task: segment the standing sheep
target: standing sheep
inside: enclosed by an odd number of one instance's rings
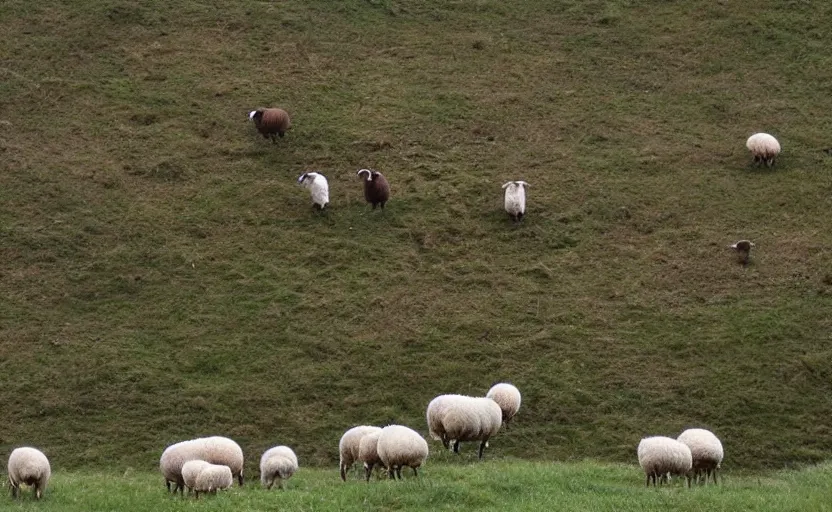
[[[688,446],[691,452],[692,458],[692,468],[694,481],[698,481],[700,476],[704,475],[706,485],[709,478],[712,474],[714,483],[717,484],[717,470],[720,468],[724,455],[723,447],[719,439],[710,431],[703,429],[695,428],[686,430],[676,439],[680,442]]]
[[[480,441],[478,456],[481,460],[485,448],[490,438],[498,433],[502,423],[502,411],[499,405],[491,398],[456,395],[440,395],[432,400],[429,404],[426,413],[426,417],[431,437],[441,441],[447,449],[453,441],[453,452],[459,453],[459,442]]]
[[[639,463],[646,475],[646,486],[649,486],[652,480],[654,486],[665,481],[667,475],[687,476],[692,466],[692,457],[690,448],[685,444],[671,438],[662,436],[655,436],[642,439],[638,445],[637,452]],[[689,476],[687,482],[690,487]]]
[[[199,492],[206,493],[216,494],[218,490],[225,490],[229,488],[233,485],[233,480],[232,471],[228,466],[222,465],[208,464],[198,474],[193,490],[196,498],[199,499]]]
[[[502,187],[505,191],[504,200],[504,207],[506,211],[512,218],[516,222],[520,222],[525,214],[526,204],[526,199],[525,188],[530,185],[524,181],[510,181],[505,183]]]
[[[298,460],[296,455],[292,449],[282,445],[271,448],[262,454],[260,462],[261,482],[264,487],[271,489],[276,480],[280,489],[284,489],[284,480],[288,480],[298,469]]]
[[[507,429],[510,421],[519,410],[521,402],[521,395],[518,389],[510,383],[498,383],[491,387],[486,396],[492,399],[499,405],[502,412],[502,420],[506,425]]]
[[[272,142],[276,142],[275,135],[282,138],[287,131],[291,128],[291,122],[287,112],[279,108],[260,108],[249,113],[249,117],[254,123],[259,133],[265,138],[271,138]]]
[[[202,470],[211,465],[210,463],[202,460],[192,460],[185,463],[182,467],[182,476],[184,485],[188,490],[189,493],[194,490],[198,476]]]
[[[378,457],[387,469],[390,478],[402,478],[401,473],[402,466],[407,466],[413,468],[414,476],[418,476],[418,469],[425,461],[429,452],[427,443],[423,437],[415,431],[407,427],[399,425],[391,425],[383,428],[379,436],[377,446]]]
[[[751,151],[754,165],[760,165],[764,163],[768,167],[773,166],[777,157],[781,150],[780,145],[776,138],[769,134],[765,133],[755,133],[747,139],[746,146]]]
[[[317,172],[309,172],[301,175],[298,179],[298,183],[302,186],[310,190],[311,195],[314,206],[322,211],[329,203],[329,191],[328,182],[325,176]]]
[[[359,458],[360,443],[363,437],[374,432],[380,432],[381,428],[373,426],[360,425],[352,428],[346,431],[342,436],[339,442],[340,463],[339,464],[340,474],[342,481],[346,481],[347,472]]]
[[[13,450],[8,459],[8,480],[12,495],[15,499],[19,496],[21,483],[34,488],[35,499],[41,499],[51,475],[50,463],[44,453],[33,447],[21,447]]]
[[[374,466],[378,464],[383,464],[378,454],[378,442],[382,429],[377,430],[362,437],[359,444],[359,452],[357,460],[362,463],[365,470],[366,481],[369,482]]]
[[[215,464],[227,465],[231,470],[233,476],[237,477],[240,486],[243,486],[243,472],[244,460],[243,453],[239,445],[229,438],[218,436],[199,438],[174,444],[165,449],[160,459],[160,469],[164,477],[168,491],[171,491],[171,483],[175,484],[173,492],[179,491],[184,493],[184,481],[182,475],[182,468],[185,463],[191,460],[202,460]]]
[[[363,181],[364,189],[364,196],[366,201],[371,204],[373,211],[379,204],[383,211],[385,204],[388,200],[390,195],[390,188],[387,179],[379,172],[368,169],[360,169],[357,174],[359,177],[366,173],[366,175]]]

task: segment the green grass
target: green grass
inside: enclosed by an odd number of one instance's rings
[[[489,1],[134,2],[123,0],[36,2],[9,0],[0,9],[0,404],[0,454],[25,443],[41,447],[58,468],[110,471],[124,466],[152,472],[165,445],[198,435],[227,434],[244,446],[249,474],[263,448],[290,444],[308,466],[335,466],[339,436],[352,424],[404,423],[426,434],[423,409],[440,393],[484,394],[494,381],[513,381],[525,397],[513,430],[494,439],[487,457],[633,463],[639,438],[701,426],[715,430],[726,447],[725,470],[793,467],[823,461],[832,453],[831,235],[829,229],[832,120],[832,33],[827,28],[832,4],[771,2]],[[282,106],[293,116],[294,129],[276,146],[261,139],[246,118],[249,110],[265,105]],[[383,171],[394,192],[385,214],[369,212],[354,173],[363,166]],[[755,131],[773,132],[785,149],[775,170],[753,169],[743,142]],[[514,227],[502,210],[501,184],[511,178],[530,181],[528,217]],[[332,211],[318,216],[295,177],[316,168],[330,177]],[[758,243],[750,267],[738,266],[726,245],[743,237]]]
[[[71,472],[56,474],[43,501],[36,504],[28,492],[18,505],[3,499],[0,504],[4,509],[72,512],[123,510],[156,512],[190,510],[240,511],[281,510],[345,511],[352,510],[462,510],[527,511],[550,510],[580,511],[595,510],[640,511],[664,510],[763,511],[822,511],[831,509],[832,476],[828,465],[797,471],[784,471],[762,476],[727,475],[720,486],[704,486],[688,489],[678,480],[668,487],[645,489],[638,467],[592,463],[536,463],[517,460],[476,464],[427,464],[418,480],[407,477],[401,482],[382,480],[366,484],[356,478],[343,484],[334,469],[301,469],[289,482],[285,491],[261,489],[257,482],[219,494],[198,499],[168,496],[157,474],[128,471],[124,473],[92,472]]]

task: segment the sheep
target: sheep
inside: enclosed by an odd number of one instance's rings
[[[357,172],[358,177],[366,173],[364,181],[364,196],[366,201],[372,205],[372,209],[375,210],[376,206],[380,206],[383,211],[385,204],[389,199],[390,193],[389,183],[386,178],[379,172],[368,169],[362,169]]]
[[[186,486],[189,492],[195,488],[197,478],[200,472],[206,467],[211,464],[203,460],[197,460],[191,460],[183,464],[181,473],[185,488]]]
[[[260,461],[261,484],[268,489],[271,489],[276,480],[280,489],[284,489],[284,480],[288,480],[298,469],[298,460],[296,455],[292,449],[282,445],[271,448],[262,454]]]
[[[275,135],[282,138],[287,131],[291,128],[291,122],[287,112],[279,108],[260,108],[249,113],[249,119],[253,121],[259,133],[265,138],[271,138],[272,142],[276,143]]]
[[[663,483],[668,475],[688,476],[692,466],[692,456],[690,448],[683,443],[671,438],[663,436],[654,436],[641,439],[637,451],[639,463],[646,475],[646,487],[650,485],[652,479],[653,485]],[[687,482],[690,487],[689,476]]]
[[[41,499],[51,476],[50,464],[44,453],[34,447],[22,447],[12,450],[8,460],[8,480],[13,498],[19,497],[21,483],[34,488],[35,499]]]
[[[511,384],[507,383],[498,383],[491,387],[486,396],[494,400],[500,407],[502,411],[502,420],[506,425],[507,429],[510,421],[519,410],[521,402],[521,396],[519,390]]]
[[[498,433],[502,423],[502,411],[499,405],[491,398],[456,395],[440,395],[432,400],[429,404],[426,412],[426,416],[430,434],[432,438],[442,441],[445,448],[449,448],[452,441],[454,453],[459,453],[459,442],[480,441],[478,456],[481,460],[485,448],[490,438]]]
[[[427,443],[423,437],[415,431],[407,427],[399,425],[390,425],[383,428],[378,437],[377,449],[378,457],[387,469],[390,478],[402,478],[401,473],[402,466],[408,466],[413,469],[414,476],[418,476],[418,469],[425,461],[429,452]]]
[[[314,208],[315,207],[322,211],[329,203],[329,190],[327,178],[318,172],[303,173],[298,179],[298,183],[302,186],[310,190]]]
[[[677,440],[687,445],[690,449],[692,457],[692,469],[694,481],[698,481],[700,476],[704,475],[706,485],[709,478],[712,474],[714,483],[717,484],[717,471],[721,466],[724,455],[723,447],[719,439],[710,431],[698,428],[693,429],[687,429],[678,436]]]
[[[366,481],[369,482],[374,466],[378,464],[383,464],[378,454],[378,441],[382,430],[380,427],[378,430],[369,433],[360,438],[358,455],[357,460],[363,463],[365,473]]]
[[[233,478],[232,471],[227,465],[213,464],[207,464],[199,473],[193,488],[195,498],[199,499],[199,492],[215,494],[219,490],[225,490],[229,488],[233,485]]]
[[[505,189],[504,202],[505,211],[510,215],[515,222],[520,222],[525,214],[526,205],[525,188],[530,185],[524,181],[508,181],[501,187]]]
[[[363,437],[371,433],[381,431],[380,427],[361,425],[352,428],[346,431],[342,436],[339,442],[340,463],[339,464],[340,474],[342,481],[346,481],[347,472],[358,458],[359,455],[360,443]]]
[[[780,145],[776,138],[769,134],[765,133],[756,133],[747,138],[746,147],[751,151],[754,165],[760,165],[764,163],[768,167],[773,166],[777,157],[781,150]]]
[[[749,262],[750,258],[750,254],[751,248],[755,247],[754,243],[748,240],[741,240],[727,247],[735,250],[737,254],[739,262],[746,266]]]
[[[173,492],[179,491],[184,494],[184,481],[182,475],[182,468],[185,463],[191,460],[204,460],[213,464],[220,464],[228,466],[232,470],[232,475],[237,477],[240,486],[244,485],[243,470],[244,460],[243,453],[239,445],[231,439],[218,436],[200,438],[181,442],[170,446],[165,449],[160,459],[160,469],[164,477],[167,489],[171,491],[171,483],[175,484]]]

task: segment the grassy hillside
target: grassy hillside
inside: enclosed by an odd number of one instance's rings
[[[277,443],[293,445],[305,465],[335,465],[338,437],[352,424],[402,422],[425,433],[424,406],[440,392],[483,394],[494,381],[511,380],[525,395],[513,430],[494,440],[487,457],[633,462],[639,437],[701,426],[715,430],[726,446],[725,468],[780,467],[823,460],[832,454],[832,263],[830,223],[832,112],[832,3],[555,1],[348,1],[258,2],[92,0],[38,3],[8,0],[0,10],[0,401],[3,413],[0,448],[32,443],[44,449],[57,467],[154,467],[167,443],[216,432],[238,439],[254,469],[260,450]],[[277,105],[292,113],[294,129],[275,146],[259,137],[246,117],[249,109]],[[382,170],[392,183],[393,197],[383,215],[365,206],[355,172],[363,166]],[[758,130],[774,134],[784,146],[775,169],[752,169],[744,140]],[[514,227],[502,210],[501,184],[511,178],[530,181],[528,219]],[[316,168],[330,177],[331,211],[317,215],[295,178]],[[750,267],[739,266],[726,245],[743,237],[758,243]]]
[[[91,510],[130,510],[136,512],[162,512],[188,510],[248,512],[267,510],[351,511],[356,510],[428,510],[533,511],[545,510],[688,511],[785,511],[828,510],[832,481],[829,464],[801,471],[784,471],[764,476],[728,477],[721,485],[686,489],[679,481],[661,489],[645,489],[634,484],[640,479],[640,469],[631,466],[590,463],[538,463],[515,461],[490,461],[466,466],[427,464],[416,481],[405,471],[403,482],[375,481],[367,485],[357,480],[343,484],[332,469],[302,469],[288,482],[286,491],[267,491],[256,486],[236,487],[224,493],[199,499],[174,497],[165,494],[157,473],[139,472],[116,473],[75,471],[56,474],[42,501],[36,503],[27,492],[14,510],[70,512],[87,512]],[[4,499],[0,505],[10,503]]]

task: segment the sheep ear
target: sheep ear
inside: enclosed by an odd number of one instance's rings
[[[507,182],[501,186],[503,187],[501,188],[505,189],[506,188],[514,182],[509,181],[511,182]]]

